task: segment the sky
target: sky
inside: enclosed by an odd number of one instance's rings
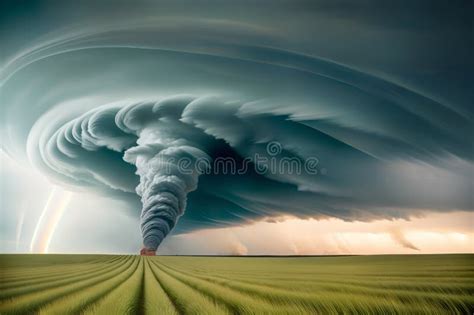
[[[39,1],[5,1],[0,10],[0,39],[3,44],[0,56],[1,210],[0,250],[4,252],[137,253],[141,245],[162,254],[226,254],[247,255],[270,254],[352,254],[473,252],[473,165],[472,56],[470,10],[473,4],[466,0],[448,4],[436,1],[385,3],[377,1],[278,1],[269,6],[264,2],[179,2]]]

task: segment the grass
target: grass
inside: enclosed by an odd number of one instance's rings
[[[0,314],[188,314],[472,314],[474,310],[474,255],[461,254],[457,255],[392,255],[370,256],[303,257],[188,257],[166,256],[152,257],[97,255],[0,255]]]

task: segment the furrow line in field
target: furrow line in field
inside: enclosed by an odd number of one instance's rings
[[[78,273],[74,273],[73,277],[68,277],[68,274],[63,274],[61,278],[48,278],[41,281],[35,280],[30,284],[26,283],[20,286],[9,289],[4,290],[0,292],[0,296],[2,296],[2,299],[0,299],[0,303],[6,300],[8,300],[16,296],[29,294],[39,290],[44,290],[53,288],[62,285],[66,285],[72,282],[72,281],[85,280],[92,278],[97,274],[108,272],[119,266],[122,262],[119,260],[114,263],[114,264],[102,266],[96,266],[96,268],[92,270],[82,270]]]
[[[138,314],[139,306],[141,282],[143,277],[143,259],[139,256],[133,258],[136,262],[136,266],[134,270],[124,278],[124,280],[112,287],[109,286],[108,292],[104,292],[97,294],[95,300],[89,300],[89,302],[81,307],[82,311],[82,314]]]
[[[42,255],[27,254],[25,260],[30,258],[28,257],[32,257],[33,259],[32,263],[25,266],[14,264],[10,265],[9,261],[5,261],[6,265],[2,267],[9,267],[5,269],[4,276],[10,276],[15,277],[23,274],[28,275],[28,274],[40,272],[44,270],[49,270],[49,263],[48,259],[43,262],[34,261],[34,258],[42,257]],[[71,267],[73,268],[79,265],[103,263],[105,258],[103,257],[94,257],[93,259],[80,261],[65,261],[60,258],[55,256],[65,256],[63,255],[53,255],[48,256],[55,260],[58,259],[58,265],[65,267]],[[115,259],[120,258],[119,254],[114,256],[109,256]],[[107,261],[112,258],[106,257]]]
[[[157,279],[173,302],[180,314],[233,314],[232,310],[228,308],[226,304],[220,303],[208,296],[177,279],[167,274],[152,261],[151,267]]]
[[[425,281],[442,283],[467,282],[466,278],[474,279],[474,273],[466,271],[459,275],[455,275],[451,274],[439,277],[419,277],[416,275],[392,276],[385,274],[356,274],[348,272],[344,273],[323,273],[319,271],[315,272],[297,273],[292,274],[286,271],[286,277],[275,277],[275,273],[278,273],[278,270],[268,273],[259,272],[259,274],[253,275],[250,273],[244,273],[234,272],[230,270],[219,271],[211,270],[215,275],[223,272],[229,277],[242,279],[246,278],[258,281],[268,279],[280,281],[302,282],[306,281],[310,278],[315,276],[319,279],[333,279],[350,277],[356,281],[363,281],[369,283],[380,283],[380,281],[391,281],[396,282],[401,281],[403,282],[408,281],[427,282]],[[209,269],[193,269],[192,272],[201,273],[208,273]],[[441,272],[434,272],[437,274]]]
[[[458,295],[459,294],[470,294],[474,293],[474,286],[466,279],[464,283],[444,284],[432,283],[428,284],[412,283],[395,283],[391,284],[384,282],[368,282],[361,280],[350,280],[346,278],[345,280],[337,280],[337,278],[329,279],[314,278],[309,280],[301,281],[285,281],[273,279],[258,279],[238,278],[214,274],[212,275],[200,276],[213,281],[232,281],[238,283],[254,285],[257,283],[262,287],[277,288],[283,290],[299,291],[304,293],[310,290],[324,290],[341,291],[343,287],[345,291],[351,289],[355,292],[360,289],[365,290],[370,290],[385,291],[392,293],[396,291],[405,292],[421,292]],[[175,270],[175,268],[169,267]]]
[[[145,266],[147,262],[145,258],[147,257],[141,257],[142,265],[141,281],[140,282],[139,292],[137,304],[137,310],[136,314],[139,315],[144,315],[145,313],[145,276],[146,278]]]
[[[180,305],[177,300],[177,298],[170,293],[165,287],[158,276],[153,267],[153,263],[149,261],[148,264],[149,268],[155,279],[157,284],[158,284],[163,291],[167,298],[173,306],[173,307],[177,314],[182,315],[186,314],[184,308],[180,307]]]
[[[145,283],[144,310],[145,314],[157,314],[159,313],[169,315],[175,315],[180,314],[179,310],[170,297],[159,281],[155,274],[152,270],[150,265],[150,261],[147,257],[145,260]]]
[[[266,302],[268,301],[257,300],[253,297],[236,290],[200,279],[197,278],[192,275],[173,269],[173,271],[163,266],[162,264],[155,262],[155,266],[170,276],[194,289],[219,303],[225,304],[230,309],[233,314],[270,313],[274,310],[273,304]],[[280,313],[290,314],[293,310],[289,309],[282,305],[279,309]]]
[[[129,278],[136,270],[138,266],[137,260],[131,257],[129,264],[114,276],[93,285],[91,285],[80,290],[67,295],[41,308],[39,314],[76,314],[88,309],[93,305],[115,289]]]
[[[16,287],[9,289],[2,290],[0,293],[0,298],[1,300],[38,291],[60,286],[61,285],[66,285],[72,282],[79,281],[84,279],[88,279],[93,277],[104,273],[117,267],[122,262],[118,261],[113,264],[100,266],[96,266],[94,269],[90,269],[82,270],[69,276],[68,274],[62,276],[57,278],[48,278],[41,281],[34,281],[30,284],[26,283]]]
[[[99,266],[103,265],[105,262],[96,262],[92,264],[78,264],[70,265],[72,264],[55,266],[55,268],[47,267],[34,268],[26,274],[19,277],[14,277],[4,278],[2,274],[2,277],[0,287],[2,289],[9,286],[17,286],[23,283],[30,283],[33,281],[40,281],[49,280],[53,276],[57,275],[61,272],[61,275],[66,274],[84,272],[79,270],[85,270]],[[111,263],[122,260],[124,256],[119,256],[106,263]],[[41,270],[42,268],[46,268],[48,270]]]
[[[55,300],[70,294],[74,293],[91,286],[102,282],[112,278],[121,273],[124,269],[128,268],[131,262],[127,258],[127,262],[122,263],[117,269],[110,270],[101,276],[96,276],[90,279],[85,279],[76,283],[59,287],[19,296],[13,299],[8,299],[0,302],[0,314],[30,314],[36,311],[41,307]]]
[[[419,278],[406,276],[402,278],[398,277],[389,278],[385,277],[376,278],[375,276],[371,276],[372,279],[368,280],[362,276],[355,276],[349,273],[343,274],[334,274],[330,276],[326,274],[323,275],[319,273],[310,273],[304,276],[298,275],[294,275],[283,277],[275,276],[275,272],[277,273],[280,271],[275,271],[272,275],[264,276],[241,275],[236,275],[232,273],[220,272],[212,272],[216,274],[225,274],[229,277],[243,279],[250,279],[259,281],[269,279],[281,282],[306,282],[310,279],[326,280],[328,279],[349,278],[353,281],[362,281],[369,284],[376,283],[380,283],[380,281],[389,282],[404,282],[408,281],[415,282],[420,282]],[[437,277],[421,279],[425,281],[435,282],[444,284],[449,283],[464,283],[469,282],[469,278],[474,280],[474,274],[470,275],[465,274],[461,276],[453,276],[449,278],[438,279]],[[206,273],[206,271],[202,271],[202,273]]]

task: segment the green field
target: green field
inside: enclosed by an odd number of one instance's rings
[[[194,257],[160,256],[155,257],[96,255],[0,255],[0,314],[69,314],[74,313],[97,314],[395,314],[472,314],[474,309],[474,255],[361,256],[264,258],[248,257]]]

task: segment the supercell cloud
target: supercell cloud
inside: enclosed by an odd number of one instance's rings
[[[101,17],[84,13],[64,22],[74,7],[66,6],[48,13],[33,7],[24,12],[11,9],[18,22],[31,15],[38,37],[22,37],[21,28],[10,35],[2,33],[5,42],[10,44],[2,57],[1,84],[1,128],[3,149],[11,156],[31,162],[54,181],[75,189],[84,189],[127,200],[133,215],[140,215],[144,246],[154,251],[171,231],[182,232],[207,227],[231,226],[251,220],[289,215],[305,218],[334,217],[350,220],[409,217],[428,211],[472,210],[473,146],[472,137],[473,113],[466,81],[472,73],[472,63],[461,50],[452,52],[441,68],[435,61],[445,57],[446,51],[435,50],[429,55],[433,60],[407,60],[406,50],[426,38],[426,28],[438,27],[427,8],[392,8],[390,13],[374,4],[374,14],[358,12],[352,19],[344,18],[352,6],[302,3],[300,8],[288,8],[289,3],[282,2],[261,17],[238,13],[232,4],[229,8],[201,7],[191,13],[169,3],[127,11],[119,8]],[[311,171],[291,172],[272,172],[262,161],[311,161]],[[463,47],[468,25],[461,17],[452,25],[453,45]],[[234,161],[236,170],[248,166],[245,172],[224,172],[215,169],[219,160]],[[424,22],[401,22],[405,29],[396,29],[394,19],[403,16],[404,9]],[[351,46],[354,35],[363,42],[363,38],[380,39],[380,47],[367,39],[363,48]],[[263,8],[258,6],[248,12],[263,13]],[[444,43],[427,41],[435,49]],[[182,161],[192,165],[183,172]],[[286,28],[281,25],[281,16],[286,16]],[[12,27],[16,23],[6,18],[6,25]],[[345,34],[348,29],[356,30],[352,36]],[[378,19],[379,14],[390,16],[385,20]],[[452,35],[439,33],[441,40]],[[277,152],[271,151],[269,145],[276,145]]]

